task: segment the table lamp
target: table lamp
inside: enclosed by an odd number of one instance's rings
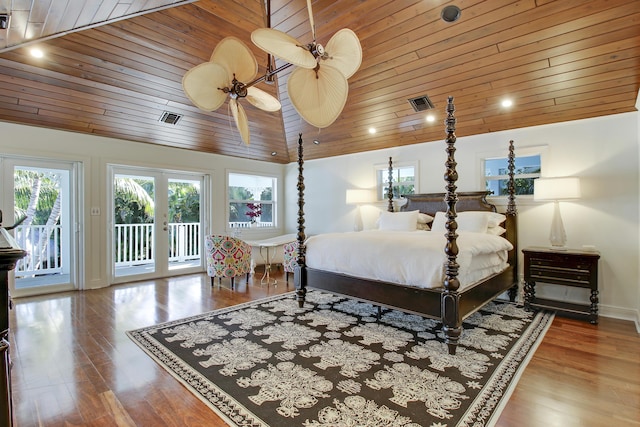
[[[534,180],[534,200],[539,201],[554,201],[554,214],[551,226],[549,237],[551,244],[554,249],[564,249],[566,242],[566,235],[560,211],[559,202],[560,200],[576,199],[581,197],[580,182],[577,177],[558,177],[554,178],[539,178]]]
[[[361,204],[369,203],[373,201],[373,195],[372,191],[363,189],[346,189],[346,204],[356,204],[356,210],[354,222],[354,231],[363,231],[363,224],[360,209]]]

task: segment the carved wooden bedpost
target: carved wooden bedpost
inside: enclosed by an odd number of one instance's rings
[[[510,301],[515,301],[517,295],[518,285],[518,255],[517,234],[515,230],[517,230],[517,210],[515,200],[516,187],[515,184],[515,163],[514,140],[509,140],[508,167],[508,174],[509,178],[508,183],[508,201],[507,208],[505,213],[507,218],[506,220],[511,226],[506,228],[513,231],[510,235],[506,236],[513,244],[514,248],[509,254],[508,262],[513,267],[514,275],[514,286],[509,289],[508,293]]]
[[[462,321],[459,314],[459,295],[458,290],[460,285],[458,277],[459,264],[456,262],[459,251],[457,240],[456,204],[458,199],[456,194],[458,175],[456,168],[457,164],[455,160],[455,146],[456,139],[455,132],[456,120],[454,115],[455,109],[453,102],[453,97],[449,97],[447,107],[446,129],[447,159],[445,164],[446,168],[444,177],[446,184],[446,190],[445,201],[447,206],[446,236],[447,240],[445,252],[447,258],[445,269],[444,290],[442,294],[441,306],[443,329],[445,340],[450,354],[455,354],[457,345],[462,331]]]
[[[299,134],[298,149],[298,181],[297,185],[298,193],[298,231],[297,235],[298,249],[298,254],[294,274],[294,282],[296,289],[296,297],[299,307],[303,307],[305,301],[307,281],[306,270],[305,224],[304,211],[304,193],[305,187],[304,183],[303,166],[304,162],[303,157],[303,145],[302,134]]]
[[[390,212],[394,212],[393,195],[393,164],[392,157],[389,157],[388,176],[388,187],[387,192],[388,204],[387,211]]]

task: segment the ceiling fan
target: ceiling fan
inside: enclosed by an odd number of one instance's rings
[[[305,45],[283,32],[270,28],[261,28],[252,32],[251,39],[261,49],[298,67],[290,75],[287,84],[287,90],[293,106],[302,118],[312,125],[321,128],[331,125],[341,113],[346,103],[348,92],[348,80],[360,67],[362,59],[362,49],[358,38],[352,30],[344,28],[333,35],[325,47],[317,42],[311,0],[306,0],[313,41]]]
[[[342,29],[332,36],[326,48],[316,42],[315,26],[312,13],[311,0],[306,0],[313,39],[311,43],[304,45],[285,33],[271,28],[262,28],[254,31],[251,36],[252,41],[261,49],[288,62],[288,63],[272,71],[270,58],[266,76],[256,78],[258,67],[255,57],[248,47],[236,37],[226,37],[215,48],[209,61],[191,68],[182,78],[182,86],[189,99],[199,108],[206,111],[215,111],[230,97],[229,108],[244,143],[248,145],[250,140],[247,115],[238,100],[244,97],[256,107],[268,112],[278,111],[282,106],[275,97],[255,87],[256,83],[270,80],[276,73],[294,65],[299,66],[290,75],[287,84],[288,94],[295,109],[305,121],[319,128],[327,127],[335,121],[345,106],[348,93],[347,79],[357,71],[362,62],[362,51],[358,37],[349,28]],[[267,7],[267,16],[271,11]]]
[[[182,85],[186,95],[198,108],[207,111],[217,110],[229,96],[229,107],[237,128],[244,143],[249,146],[250,136],[247,117],[244,109],[238,101],[243,98],[259,109],[271,112],[277,111],[281,108],[281,104],[276,98],[264,91],[253,86],[265,77],[257,78],[258,66],[255,57],[246,44],[235,37],[226,37],[215,48],[209,61],[191,68],[183,77]]]

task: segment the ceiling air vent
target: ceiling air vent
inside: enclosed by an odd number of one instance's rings
[[[428,96],[424,95],[419,97],[412,98],[408,100],[416,112],[419,112],[435,108],[434,105],[428,97]]]
[[[178,114],[165,111],[164,111],[159,121],[165,123],[169,124],[176,125],[179,120],[180,120],[182,116]]]

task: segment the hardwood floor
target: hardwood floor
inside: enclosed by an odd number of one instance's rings
[[[134,283],[96,290],[17,299],[11,312],[12,378],[15,426],[225,426],[224,422],[144,353],[125,335],[126,331],[292,290],[293,281],[287,286],[281,274],[276,272],[277,286],[260,285],[259,273],[248,282],[239,279],[233,292],[224,281],[222,287],[211,287],[209,278],[203,274]],[[603,317],[597,326],[581,321],[556,317],[544,340],[535,353],[496,425],[500,427],[555,426],[640,426],[640,338],[632,323]]]

